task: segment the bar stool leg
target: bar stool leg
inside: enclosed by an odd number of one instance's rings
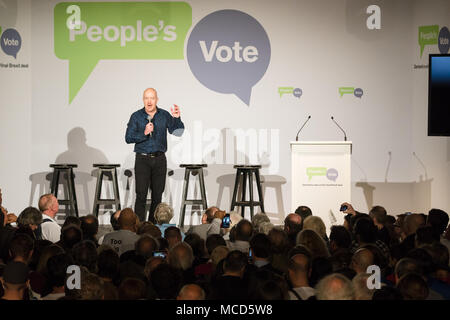
[[[184,225],[184,221],[186,205],[187,196],[189,180],[190,172],[191,170],[188,168],[185,169],[185,174],[183,187],[183,191],[181,207],[179,225],[181,229]]]
[[[264,204],[263,195],[261,185],[260,177],[259,173],[259,169],[256,169],[255,174],[257,185],[257,187],[259,199],[261,211],[263,213],[265,213]]]
[[[58,189],[59,179],[59,175],[60,171],[58,169],[54,169],[53,176],[52,175],[51,193],[56,197],[57,197]]]
[[[249,186],[250,204],[250,217],[253,218],[254,209],[253,198],[253,171],[249,171],[248,174],[249,182]]]
[[[247,173],[246,171],[243,171],[243,175],[242,192],[242,202],[245,202],[246,192]],[[245,217],[245,204],[241,205],[241,210],[242,210],[241,214],[244,219]]]
[[[207,202],[205,186],[204,181],[203,168],[200,168],[199,171],[199,179],[201,195],[203,206],[203,210],[206,210],[207,208]]]
[[[234,188],[233,193],[231,205],[230,211],[233,211],[236,204],[236,200],[237,192],[238,187],[240,178],[240,169],[237,169],[235,180]]]
[[[115,167],[112,172],[113,187],[114,191],[114,195],[116,210],[121,210],[120,199],[118,184],[117,173],[117,171]]]
[[[98,200],[100,200],[102,179],[102,169],[99,168],[97,174],[97,178],[95,194],[93,209],[93,216],[94,214],[97,218],[98,216],[99,207]]]
[[[77,201],[76,194],[74,179],[74,173],[72,168],[70,168],[70,183],[69,181],[70,186],[71,196],[71,207],[73,207],[74,213],[77,218],[79,216],[78,211]]]

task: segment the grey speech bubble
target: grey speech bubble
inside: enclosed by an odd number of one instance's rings
[[[448,28],[446,27],[442,27],[439,33],[438,40],[438,47],[441,54],[445,54],[448,53],[450,46],[450,33]]]
[[[298,88],[295,88],[293,91],[293,95],[298,98],[300,98],[302,94],[302,89]]]
[[[359,88],[355,88],[354,91],[354,95],[359,98],[361,98],[363,95],[363,89]]]
[[[193,74],[204,86],[214,91],[227,94],[232,93],[249,106],[252,88],[264,75],[270,62],[271,52],[270,42],[266,32],[259,22],[251,16],[243,12],[235,10],[221,10],[212,13],[201,19],[193,29],[189,37],[186,49],[188,63]]]
[[[9,29],[5,30],[1,36],[0,40],[1,42],[1,47],[5,54],[13,56],[15,59],[17,56],[17,54],[21,47],[21,39],[20,34],[16,31],[18,30],[13,29]]]
[[[338,171],[336,169],[332,168],[331,168],[329,169],[328,169],[326,174],[328,179],[333,181],[337,181],[336,180],[338,176]]]

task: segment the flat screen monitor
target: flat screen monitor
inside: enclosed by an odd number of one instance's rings
[[[428,90],[429,88],[428,111],[428,136],[450,136],[450,54],[429,54],[429,83]]]

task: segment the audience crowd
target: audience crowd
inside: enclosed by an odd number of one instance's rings
[[[141,222],[130,207],[111,215],[112,231],[98,238],[99,224],[97,216],[67,217],[61,227],[54,218],[59,209],[57,199],[49,193],[40,197],[38,207],[27,207],[18,215],[9,213],[3,208],[0,190],[0,297],[4,300],[127,300],[154,299],[203,300],[450,300],[450,272],[449,263],[450,233],[448,228],[449,216],[442,210],[432,209],[427,213],[407,213],[390,216],[382,206],[374,206],[368,214],[356,211],[350,203],[346,203],[344,225],[333,225],[328,233],[322,219],[305,206],[301,206],[293,213],[288,214],[282,226],[275,226],[264,213],[255,214],[250,221],[235,212],[230,212],[231,226],[225,229],[220,226],[226,212],[216,207],[209,208],[203,213],[202,224],[190,227],[185,233],[171,222],[174,210],[166,203],[159,204],[155,212],[156,225],[147,221]],[[70,285],[74,268],[78,268],[81,286],[75,287]]]

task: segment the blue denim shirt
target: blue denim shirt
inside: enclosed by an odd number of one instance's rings
[[[184,131],[184,125],[180,118],[175,118],[167,111],[158,107],[153,119],[154,129],[152,133],[152,136],[144,134],[145,126],[149,123],[148,116],[144,108],[137,111],[132,114],[128,123],[125,138],[127,144],[135,143],[134,152],[139,153],[150,153],[159,151],[163,152],[167,152],[167,131],[176,136],[181,136]]]

